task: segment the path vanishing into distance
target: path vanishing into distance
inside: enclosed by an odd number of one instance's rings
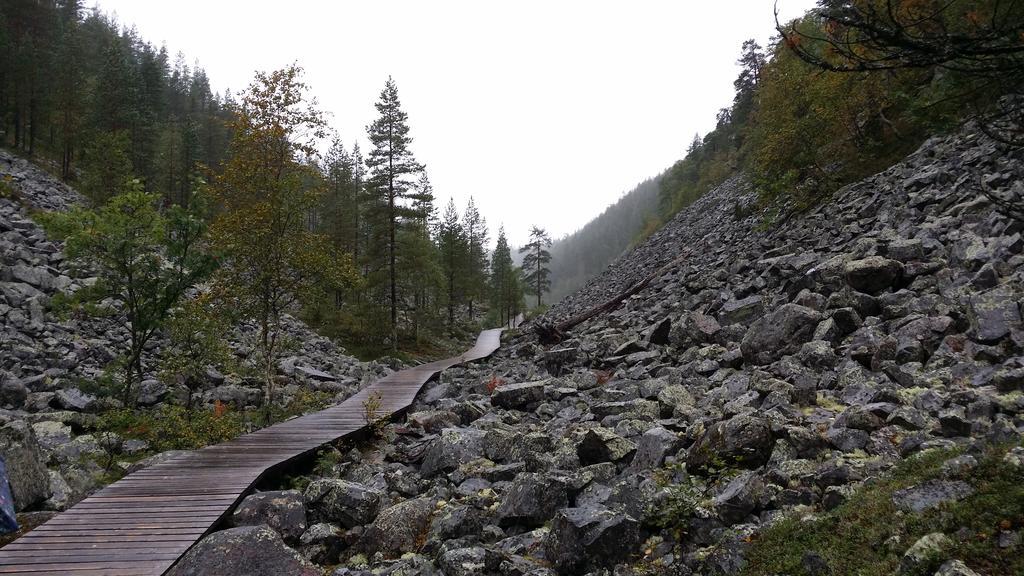
[[[502,328],[481,331],[474,346],[460,356],[436,361],[387,375],[334,407],[282,422],[226,442],[192,451],[129,474],[0,549],[0,574],[138,576],[163,574],[200,539],[216,529],[259,481],[327,444],[356,434],[367,427],[364,403],[371,395],[380,394],[379,416],[388,417],[407,409],[425,384],[447,368],[489,357],[499,347]]]

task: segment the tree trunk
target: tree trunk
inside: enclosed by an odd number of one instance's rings
[[[264,353],[264,374],[266,391],[264,401],[264,418],[265,424],[269,426],[272,422],[272,408],[274,392],[274,382],[273,361],[274,353],[273,348],[275,338],[270,335],[271,330],[270,323],[266,318],[261,323],[261,340]]]

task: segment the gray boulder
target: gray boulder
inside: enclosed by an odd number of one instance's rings
[[[9,406],[15,409],[19,409],[23,407],[28,397],[29,390],[23,383],[17,380],[9,379],[4,379],[1,374],[0,377],[3,381],[0,385],[0,406]]]
[[[544,391],[545,381],[537,381],[535,382],[527,382],[508,384],[495,388],[490,398],[491,404],[498,407],[509,409],[517,409],[526,407],[530,404],[542,401],[545,397]]]
[[[625,560],[635,552],[640,543],[639,522],[630,516],[595,506],[560,509],[553,519],[550,531],[544,543],[545,558],[561,573],[581,573],[610,566]]]
[[[705,470],[718,464],[739,466],[747,468],[756,468],[766,463],[770,457],[775,443],[769,422],[764,419],[749,415],[741,414],[724,421],[714,423],[702,433],[690,448],[687,454],[687,467],[692,470]]]
[[[479,430],[467,428],[453,428],[443,430],[440,436],[431,442],[425,453],[420,472],[424,477],[429,477],[442,472],[449,472],[455,470],[460,465],[479,458],[483,455],[483,444],[484,432]]]
[[[348,528],[364,525],[374,520],[380,510],[384,494],[378,490],[357,483],[339,479],[319,479],[311,482],[304,492],[303,497],[308,508],[310,517],[315,522],[337,522]]]
[[[370,557],[379,552],[386,558],[396,558],[405,553],[417,550],[421,541],[426,535],[435,506],[433,499],[424,497],[402,502],[382,511],[366,530],[360,542],[361,547]]]
[[[344,547],[341,529],[337,525],[326,523],[312,524],[300,537],[300,550],[303,556],[318,564],[325,565],[336,564],[340,553]]]
[[[96,404],[96,397],[92,395],[85,393],[76,388],[61,389],[57,391],[52,403],[56,408],[75,411],[84,412],[92,411]]]
[[[1016,294],[1007,287],[1001,287],[991,291],[973,295],[970,300],[969,315],[974,336],[977,341],[987,343],[993,343],[1010,334],[1011,329],[1020,327],[1022,320]]]
[[[314,565],[284,543],[279,535],[267,526],[246,526],[216,532],[200,541],[168,572],[168,576],[278,576],[286,574],[297,576],[322,576],[323,570]]]
[[[737,476],[730,481],[722,492],[715,497],[713,501],[715,510],[722,521],[729,525],[739,523],[758,508],[765,489],[764,483],[756,473],[748,471]]]
[[[764,308],[761,297],[756,295],[754,295],[738,300],[731,300],[724,303],[718,313],[718,318],[722,325],[729,325],[739,323],[746,323],[763,314]]]
[[[919,485],[895,491],[892,498],[896,505],[909,511],[920,512],[937,507],[946,502],[961,500],[973,494],[974,490],[970,485],[962,481],[932,480]]]
[[[637,446],[636,454],[630,464],[631,468],[636,470],[653,469],[660,467],[666,456],[674,453],[679,450],[682,444],[682,439],[676,434],[662,427],[658,426],[645,431],[642,435]]]
[[[741,340],[741,351],[745,362],[757,365],[768,364],[784,356],[797,353],[803,344],[813,339],[815,329],[823,317],[820,313],[809,308],[795,304],[785,304],[778,309],[754,322]]]
[[[234,526],[253,526],[266,525],[278,532],[286,542],[296,543],[307,527],[306,511],[303,502],[303,497],[298,491],[292,490],[284,491],[270,491],[253,494],[245,498],[232,514],[231,521]]]
[[[0,456],[5,462],[16,511],[21,511],[47,499],[51,496],[50,476],[45,465],[46,459],[33,430],[25,421],[13,420],[0,428]]]
[[[879,256],[871,256],[863,259],[850,261],[845,264],[844,272],[847,283],[857,291],[872,294],[878,293],[894,285],[901,277],[903,273],[903,266],[900,262]]]
[[[474,576],[487,573],[497,567],[498,556],[488,554],[484,547],[475,546],[471,547],[450,549],[443,552],[438,559],[438,564],[447,576]],[[493,560],[489,561],[489,556],[493,556]],[[491,563],[490,570],[487,565]]]
[[[670,340],[677,348],[714,342],[721,329],[718,321],[710,316],[695,312],[691,312],[684,315],[676,325],[674,325],[670,333]]]
[[[496,512],[500,526],[515,525],[540,526],[550,519],[558,509],[568,505],[568,489],[566,483],[559,478],[530,473],[519,475],[505,493]]]

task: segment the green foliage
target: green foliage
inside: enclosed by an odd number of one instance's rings
[[[334,396],[328,392],[303,389],[298,390],[284,406],[275,406],[272,420],[278,421],[319,411],[329,407],[333,401]]]
[[[5,176],[0,179],[0,199],[17,200],[19,199],[19,195],[14,185],[10,176]]]
[[[524,309],[524,286],[521,270],[514,266],[509,245],[502,226],[499,230],[496,246],[492,255],[491,266],[491,292],[492,316],[491,321],[503,325],[508,324],[518,313]]]
[[[81,175],[80,189],[98,205],[123,191],[118,189],[130,174],[139,178],[148,192],[160,195],[166,203],[186,204],[192,191],[190,180],[200,163],[214,167],[226,151],[224,99],[213,93],[202,68],[191,69],[182,54],[171,65],[166,51],[142,40],[132,28],[123,26],[97,9],[86,10],[78,0],[55,2],[0,2],[0,93],[4,94],[0,123],[1,143],[30,156],[40,156],[53,161],[63,179],[72,180]]]
[[[308,101],[306,85],[300,81],[301,69],[294,65],[268,74],[260,73],[243,95],[232,126],[232,155],[211,186],[221,209],[211,227],[212,240],[227,262],[217,277],[217,288],[227,306],[244,318],[252,318],[260,329],[257,343],[265,385],[265,417],[269,423],[274,402],[276,360],[281,348],[281,315],[300,300],[346,289],[356,281],[351,261],[343,254],[333,253],[328,237],[310,230],[305,217],[317,206],[323,190],[321,174],[310,165],[299,162],[298,157],[317,157],[316,141],[326,133],[322,114]]]
[[[385,415],[382,411],[383,405],[383,400],[379,391],[372,391],[367,395],[362,404],[364,420],[365,423],[375,436],[380,431],[381,422]]]
[[[779,44],[764,71],[758,91],[759,101],[751,122],[745,129],[748,138],[745,147],[749,159],[747,166],[764,197],[792,197],[801,205],[810,205],[843,185],[866,176],[892,164],[911,150],[924,137],[925,129],[911,114],[912,95],[927,78],[920,72],[853,73],[847,74],[825,73],[801,60],[784,45]]]
[[[82,165],[83,176],[77,188],[96,206],[101,206],[115,196],[141,189],[141,182],[135,178],[129,151],[131,143],[126,131],[109,132],[97,131],[91,137],[85,149]]]
[[[217,301],[207,293],[187,301],[173,311],[168,327],[169,346],[163,351],[161,378],[169,384],[181,384],[187,387],[189,392],[186,408],[191,410],[194,392],[202,385],[208,367],[223,369],[232,364],[233,357],[226,341],[226,335],[229,328],[224,311],[216,309]]]
[[[143,410],[121,409],[109,411],[101,415],[97,430],[103,432],[113,432],[127,438],[133,438],[147,441],[155,452],[170,450],[190,450],[230,440],[244,432],[244,419],[241,414],[229,410],[201,409],[188,410],[178,406],[164,406],[157,410]]]
[[[703,501],[708,497],[704,489],[690,477],[685,477],[682,481],[675,483],[666,483],[667,494],[664,500],[659,501],[656,508],[649,511],[653,518],[654,525],[660,528],[676,531],[677,536],[682,536],[694,515],[701,507]]]
[[[1002,460],[1008,448],[990,448],[979,460],[978,468],[955,478],[969,483],[975,491],[972,496],[918,513],[908,512],[898,508],[892,498],[894,492],[942,476],[941,467],[956,451],[931,451],[906,460],[890,472],[858,490],[849,500],[834,510],[820,514],[811,520],[789,517],[771,526],[759,535],[748,555],[743,574],[807,574],[801,560],[807,552],[816,552],[826,560],[835,576],[895,573],[904,551],[921,537],[932,532],[942,532],[954,539],[954,546],[945,557],[936,558],[933,566],[925,567],[924,573],[931,574],[944,559],[958,558],[978,572],[992,576],[1024,574],[1024,557],[1016,550],[998,546],[1000,530],[1020,530],[1024,525],[1024,471]]]
[[[96,209],[77,208],[68,213],[50,213],[41,220],[50,233],[65,240],[65,250],[71,261],[97,275],[97,282],[74,296],[78,303],[92,303],[85,311],[114,316],[129,333],[130,339],[122,355],[124,378],[121,399],[126,405],[134,404],[133,384],[143,377],[142,353],[147,343],[165,324],[170,312],[184,294],[210,273],[214,261],[200,249],[205,229],[198,201],[188,210],[175,206],[162,213],[156,209],[156,196],[136,190],[112,197],[107,203]]]
[[[546,231],[533,225],[531,229],[529,242],[519,249],[519,253],[525,253],[523,260],[522,267],[524,274],[523,280],[526,293],[535,295],[537,299],[537,307],[542,306],[542,295],[551,289],[550,270],[551,255],[549,249],[552,243]]]

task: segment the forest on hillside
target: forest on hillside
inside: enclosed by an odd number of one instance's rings
[[[821,0],[816,8],[794,23],[778,23],[778,34],[767,48],[750,39],[739,48],[734,100],[718,112],[716,128],[707,134],[694,136],[684,156],[652,181],[645,181],[576,233],[555,242],[552,251],[552,301],[565,296],[602,271],[614,259],[727,178],[741,171],[753,182],[765,206],[778,199],[799,210],[816,205],[843,186],[884,169],[916,148],[927,136],[949,130],[969,119],[997,128],[1001,121],[1022,116],[1019,100],[1002,98],[1024,90],[1024,62],[1021,37],[1024,8],[1019,3],[977,0],[885,2]],[[887,46],[885,38],[905,38]],[[1019,143],[1020,134],[1004,138]]]
[[[155,284],[172,283],[177,295],[193,285],[212,283],[224,309],[259,322],[270,357],[280,316],[291,311],[365,355],[418,350],[437,341],[468,336],[479,323],[501,324],[522,311],[531,286],[546,288],[546,268],[524,272],[515,266],[503,229],[497,230],[495,250],[488,225],[472,198],[461,210],[452,203],[440,210],[425,166],[416,159],[408,120],[393,80],[388,80],[376,105],[379,116],[367,129],[370,150],[349,145],[316,107],[299,65],[258,75],[244,92],[216,94],[203,68],[144,40],[138,32],[77,0],[3,0],[0,9],[0,143],[48,168],[88,197],[93,211],[81,211],[59,231],[88,258],[103,252],[102,241],[82,236],[96,221],[110,224],[125,213],[145,214],[153,226],[145,250],[187,250],[210,257],[193,277],[150,278]],[[152,318],[154,331],[184,312],[177,300],[164,294]],[[190,227],[188,246],[178,246],[156,229],[179,231],[176,226]],[[107,295],[128,290],[123,278],[108,278]]]
[[[792,23],[777,22],[778,35],[766,49],[750,39],[740,49],[734,101],[719,111],[716,129],[703,136],[695,136],[685,156],[668,169],[661,180],[659,213],[664,220],[739,170],[746,173],[764,200],[783,199],[799,210],[817,204],[843,186],[887,167],[917,147],[927,136],[950,129],[964,121],[975,121],[988,132],[1000,132],[1005,121],[1022,117],[1019,98],[1003,98],[1024,90],[1024,5],[994,0],[913,1],[871,0],[820,0],[817,7]],[[1020,134],[1002,134],[1009,145],[1020,144]]]

